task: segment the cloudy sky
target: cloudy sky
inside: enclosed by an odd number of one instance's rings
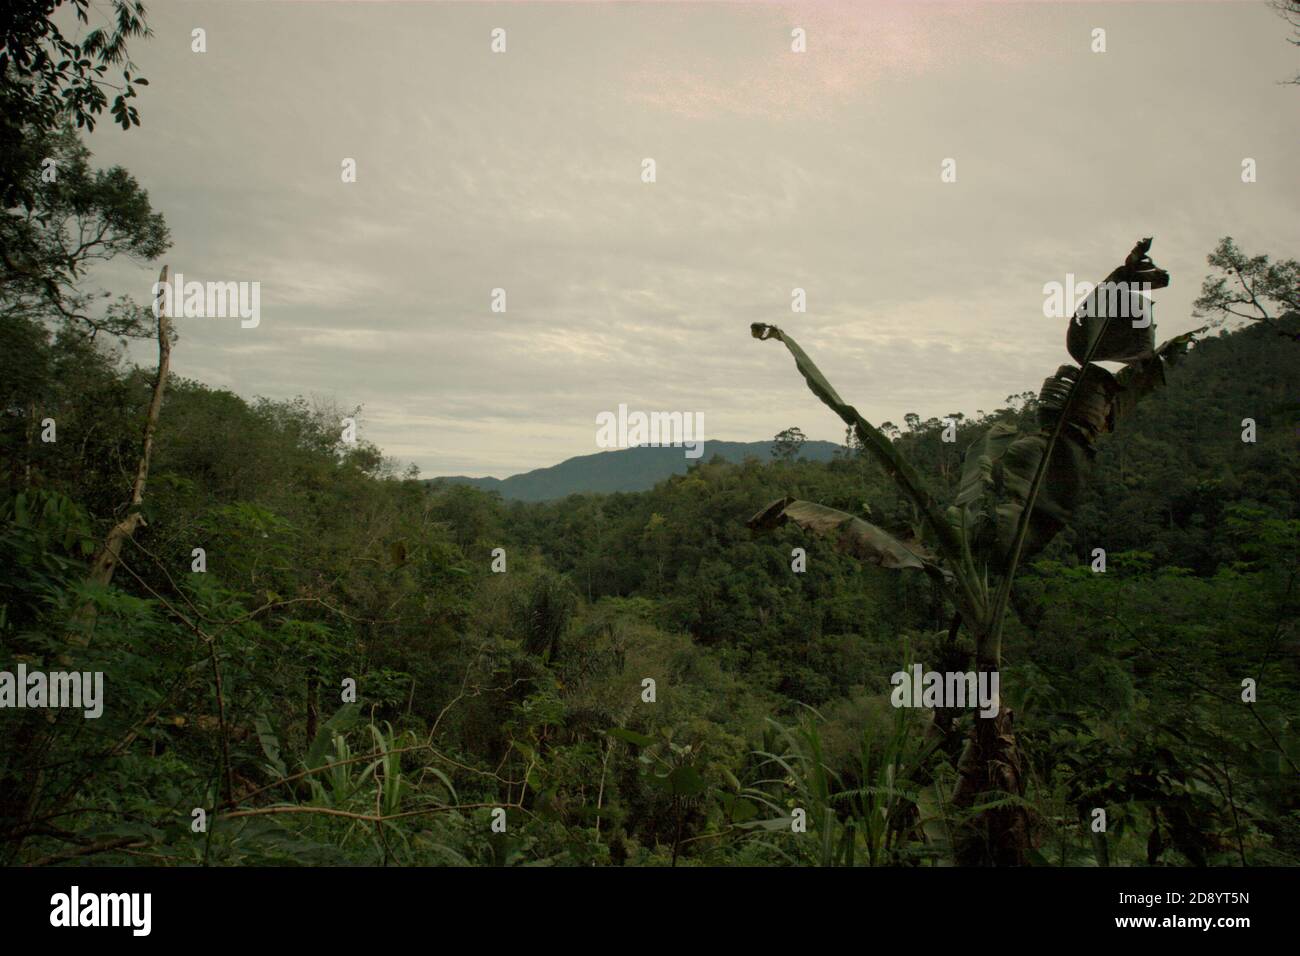
[[[248,397],[317,397],[362,407],[361,435],[426,474],[508,475],[595,451],[596,414],[618,408],[704,413],[705,437],[754,441],[796,424],[812,437],[842,440],[840,423],[808,393],[783,348],[749,338],[750,322],[775,322],[795,334],[851,402],[875,422],[998,408],[1008,394],[1036,388],[1064,360],[1064,322],[1043,317],[1044,282],[1102,278],[1140,236],[1155,235],[1152,256],[1174,279],[1156,298],[1160,338],[1195,327],[1191,308],[1217,237],[1232,234],[1247,252],[1300,253],[1300,88],[1280,84],[1299,66],[1284,23],[1265,3],[1068,3],[563,4],[150,2],[153,39],[133,44],[131,55],[151,84],[138,100],[143,126],[125,134],[105,122],[89,139],[100,164],[122,163],[145,185],[175,237],[166,261],[190,279],[261,282],[261,325],[247,330],[236,320],[180,318],[174,371]],[[98,276],[106,288],[147,301],[158,266],[117,262]],[[806,289],[807,313],[791,313],[791,289]],[[807,53],[791,53],[792,29],[806,30]],[[1244,157],[1257,161],[1257,183],[1240,181]],[[491,312],[492,289],[506,289],[506,313]],[[491,30],[506,30],[506,53],[491,52]],[[207,53],[191,52],[193,29],[206,30]],[[944,159],[956,159],[957,182],[940,182]],[[656,183],[641,182],[643,158],[656,160]],[[356,159],[357,182],[342,183],[343,159]],[[1106,30],[1106,52],[1091,52],[1096,27]]]

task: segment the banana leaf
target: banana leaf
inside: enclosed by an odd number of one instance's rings
[[[908,461],[897,452],[889,438],[865,420],[854,407],[845,403],[811,359],[794,340],[777,327],[755,322],[751,327],[751,335],[760,340],[775,339],[783,343],[794,358],[798,369],[813,393],[839,416],[855,433],[866,449],[876,457],[888,475],[915,504],[938,539],[938,543],[945,556],[955,565],[961,561],[962,541],[958,533],[948,522],[943,511]]]
[[[923,570],[934,567],[932,557],[918,544],[907,544],[871,523],[848,513],[813,502],[784,497],[773,502],[753,516],[747,524],[752,530],[767,531],[790,522],[811,533],[833,539],[837,548],[867,562],[891,569],[913,568]]]
[[[1165,367],[1174,365],[1190,348],[1196,336],[1204,332],[1205,326],[1190,332],[1179,335],[1161,344],[1151,359],[1128,365],[1115,376],[1118,391],[1112,405],[1112,421],[1117,422],[1127,417],[1142,398],[1165,385]]]
[[[1153,290],[1168,287],[1169,273],[1155,265],[1147,255],[1152,243],[1152,238],[1144,238],[1137,243],[1126,258],[1125,264],[1112,271],[1079,308],[1067,329],[1067,349],[1078,364],[1083,365],[1094,342],[1100,339],[1091,361],[1119,361],[1127,363],[1147,360],[1154,356],[1154,327],[1148,310],[1143,321],[1138,318],[1137,308],[1141,303],[1136,290],[1142,287]],[[1125,289],[1120,295],[1112,295],[1110,290]]]
[[[1084,370],[1063,364],[1055,374],[1046,380],[1040,392],[1038,411],[1039,424],[1046,433],[1050,433],[1066,403],[1071,388],[1082,377],[1067,423],[1067,433],[1072,432],[1091,449],[1099,437],[1113,430],[1112,403],[1120,388],[1114,375],[1100,366],[1090,365]]]

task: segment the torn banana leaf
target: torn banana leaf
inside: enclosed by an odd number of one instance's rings
[[[934,564],[933,557],[918,543],[905,543],[877,526],[848,513],[809,501],[783,497],[773,502],[753,516],[747,524],[754,531],[769,531],[790,522],[811,533],[832,539],[839,550],[849,553],[862,560],[890,569],[914,568],[942,576],[943,572]]]
[[[760,340],[775,339],[783,343],[795,360],[796,365],[812,392],[851,428],[868,451],[873,454],[889,476],[919,509],[938,539],[939,545],[949,560],[959,562],[963,545],[958,534],[947,521],[946,516],[913,467],[894,447],[890,440],[862,417],[854,407],[844,402],[817,366],[795,341],[778,327],[755,322],[751,327],[751,335]]]
[[[1153,290],[1168,287],[1169,274],[1154,264],[1147,254],[1153,241],[1149,237],[1137,243],[1126,258],[1125,264],[1112,271],[1093,291],[1076,312],[1067,330],[1067,348],[1072,358],[1082,366],[1095,341],[1101,339],[1091,361],[1116,361],[1128,363],[1148,360],[1154,356],[1154,326],[1150,314],[1151,303],[1140,294],[1140,290]]]
[[[1112,419],[1114,424],[1127,417],[1142,398],[1165,385],[1165,366],[1172,366],[1188,351],[1196,336],[1205,331],[1205,326],[1190,332],[1179,335],[1161,344],[1152,358],[1145,361],[1128,365],[1115,376],[1118,391],[1112,405]]]
[[[1100,366],[1089,365],[1085,371],[1073,366],[1064,365],[1059,367],[1056,373],[1045,381],[1039,396],[1038,416],[1040,425],[1049,435],[1066,403],[1070,392],[1082,373],[1082,380],[1071,408],[1067,427],[1091,449],[1099,437],[1113,430],[1112,403],[1120,387],[1111,373]]]

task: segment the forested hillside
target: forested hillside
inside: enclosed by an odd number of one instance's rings
[[[702,457],[716,458],[740,464],[750,457],[764,462],[772,459],[773,442],[731,442],[708,439],[694,459],[687,457],[683,448],[668,446],[646,446],[625,448],[572,458],[558,464],[499,479],[492,477],[474,478],[458,476],[430,479],[431,483],[461,484],[499,493],[504,500],[547,501],[587,492],[601,493],[642,491],[675,474],[683,474]],[[825,441],[802,441],[798,443],[797,455],[811,461],[830,461],[838,450],[834,443]]]
[[[1034,337],[1009,342],[1005,308],[1131,228],[1181,229],[1175,262],[1222,229],[1282,247],[1294,236],[1294,187],[1258,75],[1249,27],[1206,60],[1200,46],[1225,35],[1201,10],[1115,12],[1114,40],[1060,4],[981,23],[917,8],[849,4],[808,31],[763,4],[501,10],[461,5],[215,5],[162,13],[160,130],[140,142],[138,103],[151,84],[128,54],[152,35],[140,0],[8,3],[0,17],[0,863],[7,865],[1253,866],[1300,865],[1300,262],[1219,238],[1192,310],[1207,326],[1157,345],[1152,324],[1096,308],[1102,286],[1056,303],[1068,363],[988,415],[925,408],[876,427],[851,405],[873,382],[830,382],[786,331],[753,319],[776,314],[810,332],[928,397],[933,375],[965,395]],[[672,394],[740,416],[773,415],[783,400],[747,363],[782,346],[810,391],[847,427],[843,446],[807,443],[798,427],[687,465],[680,448],[639,448],[584,457],[504,481],[428,481],[358,433],[348,383],[374,382],[394,430],[416,420],[480,444],[451,450],[452,461],[509,461],[572,429],[593,396]],[[1114,112],[1120,102],[1159,116],[1139,163],[1125,140],[1046,135],[1050,118]],[[1142,237],[1102,285],[1125,306],[1171,284]],[[190,348],[196,369],[234,365],[231,391],[176,375],[170,359]],[[128,894],[93,892],[86,926],[117,925]],[[1040,228],[1043,209],[1092,220],[1073,236]],[[43,928],[77,924],[76,884]],[[252,398],[270,380],[280,396],[322,389],[330,400]],[[147,173],[92,162],[89,141]],[[1035,56],[993,57],[1008,37]],[[153,304],[137,296],[160,265]]]
[[[906,537],[918,516],[856,446],[829,462],[704,462],[648,491],[526,505],[461,485],[430,489],[367,445],[342,441],[339,410],[297,402],[249,401],[196,382],[172,379],[160,415],[142,527],[125,543],[111,587],[89,582],[88,561],[125,510],[152,382],[100,342],[11,314],[2,321],[4,527],[0,539],[0,633],[6,666],[105,672],[103,714],[9,710],[3,742],[0,812],[8,862],[187,863],[924,864],[949,862],[962,811],[951,801],[961,735],[937,730],[972,718],[890,707],[889,676],[916,661],[932,668],[963,655],[929,580],[868,566],[793,528],[760,537],[745,522],[772,499],[786,494],[842,508]],[[1073,524],[1017,579],[1001,691],[1017,715],[1037,864],[1155,863],[1247,865],[1300,862],[1297,589],[1297,364],[1295,343],[1262,325],[1201,341],[1120,433],[1102,442],[1095,481]],[[894,442],[939,491],[955,487],[962,450],[987,425],[1034,415],[1032,393],[943,440],[941,422],[914,418]],[[807,571],[792,572],[792,548],[807,549]],[[1109,816],[1106,834],[1091,832],[1095,807]],[[1243,679],[1257,682],[1258,702],[1242,703]],[[791,832],[793,810],[806,811],[807,833]],[[1257,422],[1257,441],[1241,441],[1245,417]],[[45,418],[57,421],[57,441],[41,440]],[[1093,571],[1094,548],[1106,549],[1105,573]]]

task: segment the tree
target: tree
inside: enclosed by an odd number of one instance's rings
[[[142,337],[152,335],[154,323],[150,310],[122,297],[98,312],[91,305],[108,298],[110,293],[84,291],[84,274],[91,265],[122,255],[148,260],[157,259],[170,245],[170,234],[162,214],[152,210],[146,190],[121,166],[99,171],[91,168],[91,153],[69,124],[41,136],[36,149],[55,161],[55,180],[44,182],[39,166],[25,171],[24,187],[31,190],[33,204],[7,210],[0,220],[0,312],[6,315],[57,316],[88,332]]]
[[[913,467],[886,436],[846,403],[799,345],[773,325],[753,324],[753,337],[782,341],[812,391],[850,426],[916,508],[932,540],[933,551],[918,542],[905,542],[859,517],[813,502],[782,497],[751,518],[749,527],[763,531],[791,521],[807,531],[834,537],[840,547],[884,568],[923,570],[954,606],[949,644],[963,624],[974,633],[976,671],[995,675],[1001,668],[1002,634],[1015,573],[1021,561],[1041,551],[1069,521],[1082,491],[1098,439],[1129,414],[1142,396],[1163,385],[1165,366],[1176,361],[1197,333],[1188,333],[1155,347],[1153,325],[1113,323],[1113,317],[1082,309],[1067,329],[1067,349],[1079,366],[1061,366],[1044,384],[1039,396],[1038,429],[1023,432],[1012,423],[996,423],[966,450],[959,488],[950,508],[942,509]],[[953,802],[971,811],[991,801],[998,805],[977,813],[963,833],[957,852],[958,863],[1021,864],[1030,843],[1030,821],[1023,807],[1024,779],[1010,709],[1000,704],[996,716],[976,720],[958,768],[960,783]],[[1142,239],[1106,280],[1163,289],[1170,278],[1147,257],[1152,239]],[[1115,376],[1093,361],[1122,361],[1125,369]]]
[[[88,581],[101,588],[108,586],[120,561],[123,547],[145,521],[142,510],[153,452],[154,442],[170,369],[171,331],[166,310],[159,309],[156,332],[159,349],[158,365],[142,431],[141,444],[125,516],[113,526],[101,547],[92,560]],[[164,265],[158,281],[165,284],[168,280],[168,269]]]
[[[78,42],[63,36],[53,17],[66,0],[8,0],[0,10],[0,157],[0,189],[6,209],[35,205],[29,174],[45,157],[38,148],[42,138],[69,119],[78,127],[93,130],[98,117],[108,105],[108,90],[116,90],[110,112],[123,130],[139,124],[138,111],[127,101],[137,96],[136,87],[149,85],[147,79],[131,74],[135,68],[127,56],[127,40],[151,35],[144,6],[139,0],[111,0],[112,25],[92,28]],[[67,0],[80,24],[89,25],[90,0]],[[109,68],[121,66],[120,85],[108,78]]]
[[[806,440],[804,433],[797,427],[792,427],[783,430],[775,435],[771,451],[773,458],[780,462],[791,462],[798,458],[802,446]]]
[[[1278,321],[1300,311],[1300,263],[1295,258],[1271,262],[1268,255],[1248,256],[1239,249],[1230,236],[1222,238],[1215,249],[1207,258],[1207,262],[1222,274],[1205,277],[1200,296],[1194,301],[1194,314],[1200,317],[1211,317],[1211,327],[1221,327],[1230,317],[1266,324],[1276,329],[1280,335],[1300,341],[1300,335],[1281,328]]]

